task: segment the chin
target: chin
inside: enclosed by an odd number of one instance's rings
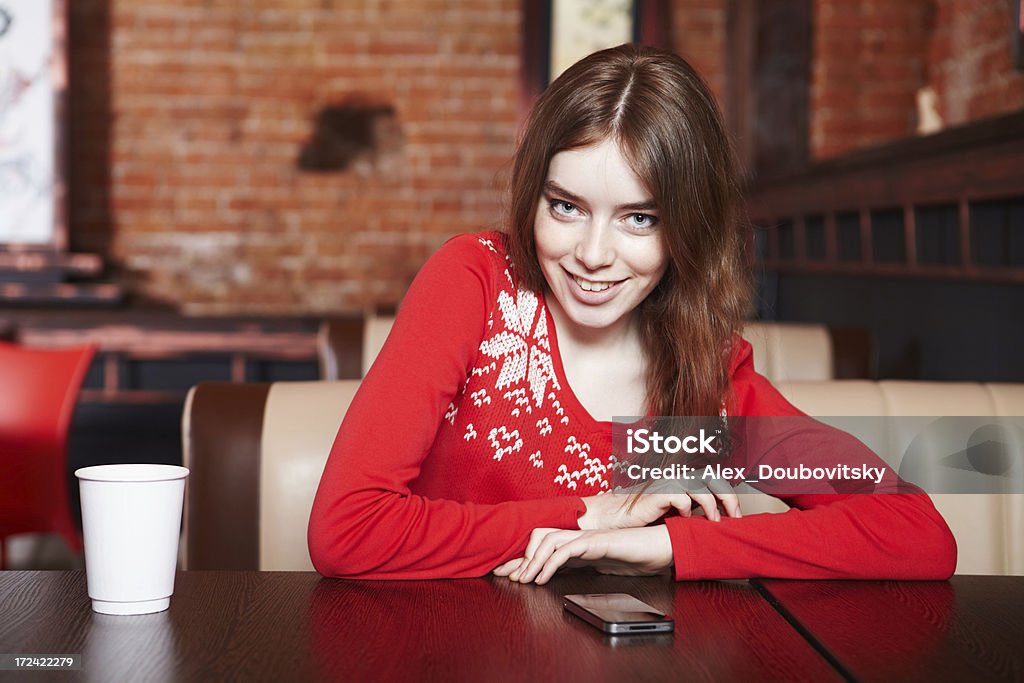
[[[574,324],[580,327],[597,330],[611,327],[621,319],[622,315],[617,311],[605,311],[581,310],[578,305],[567,307],[562,303],[562,307],[570,321]]]

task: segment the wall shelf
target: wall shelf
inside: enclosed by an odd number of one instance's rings
[[[1024,282],[1024,111],[927,137],[913,139],[819,163],[799,175],[752,184],[748,192],[747,213],[757,228],[756,251],[763,268],[770,271],[828,273],[894,277],[919,277],[991,282]]]

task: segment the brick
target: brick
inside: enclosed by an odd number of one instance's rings
[[[912,125],[916,117],[916,90],[928,84],[939,96],[938,106],[949,124],[954,123],[951,111],[970,112],[971,119],[1008,111],[1010,104],[1000,104],[999,96],[991,96],[992,85],[1014,72],[1009,65],[1009,33],[1004,25],[1010,3],[964,3],[954,0],[890,2],[877,1],[815,0],[815,53],[817,57],[812,73],[812,156],[821,158],[885,140]],[[1024,86],[1018,78],[1015,91],[1024,94]]]
[[[129,283],[133,291],[195,314],[267,313],[324,314],[396,303],[425,258],[449,235],[497,225],[519,117],[520,0],[412,0],[369,4],[352,0],[120,0],[76,0],[70,4],[72,73],[71,223],[73,243],[103,250],[110,259],[146,273]],[[395,151],[361,158],[343,173],[315,174],[298,171],[294,163],[321,106],[353,99],[394,106],[401,140]],[[717,93],[725,87],[724,42],[726,0],[673,0],[673,36],[689,37],[695,63]]]

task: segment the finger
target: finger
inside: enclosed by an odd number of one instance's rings
[[[589,551],[593,550],[587,539],[576,539],[563,545],[552,553],[534,581],[540,586],[548,582],[552,576],[572,558],[585,558]]]
[[[525,558],[521,566],[510,575],[511,580],[523,583],[527,583],[530,579],[526,578],[536,573],[553,551],[553,547],[546,545],[540,545],[531,557]]]
[[[536,553],[537,549],[548,535],[559,530],[554,528],[535,528],[531,534],[524,556],[526,558],[532,558]]]
[[[671,505],[677,512],[680,516],[687,517],[692,516],[692,505],[693,501],[689,494],[676,494],[672,496]]]
[[[706,518],[712,521],[720,521],[720,515],[717,506],[717,502],[713,494],[709,492],[703,493],[693,492],[689,494],[698,504],[703,509]]]
[[[562,546],[582,536],[584,532],[561,531],[549,534],[538,547],[535,555],[530,559],[528,564],[520,571],[517,580],[523,583],[527,583],[533,580],[542,569],[551,556]]]
[[[736,518],[742,517],[740,506],[739,496],[735,493],[717,493],[715,494],[723,508],[728,516]]]
[[[527,563],[509,576],[514,580],[524,583],[531,581],[551,555],[559,547],[584,532],[561,531],[555,530],[545,534],[536,546],[532,555],[528,555]]]
[[[742,517],[739,496],[735,492],[734,488],[726,481],[719,479],[715,479],[708,483],[709,490],[717,497],[728,516],[735,517]]]
[[[532,532],[526,549],[524,553],[523,562],[515,569],[509,573],[509,578],[514,581],[518,581],[519,577],[528,565],[532,558],[536,556],[539,548],[547,536],[558,530],[553,528],[536,528]]]
[[[560,569],[570,563],[578,565],[582,564],[591,565],[596,561],[604,559],[609,551],[605,535],[599,534],[580,535],[575,538],[568,539],[552,552],[535,576],[524,577],[524,581],[533,580],[540,585],[545,583]],[[571,562],[577,558],[586,562]]]
[[[516,570],[523,562],[525,558],[519,557],[521,558],[515,558],[506,562],[492,570],[492,573],[497,576],[507,576]]]

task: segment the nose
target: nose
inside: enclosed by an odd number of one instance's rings
[[[575,258],[589,270],[594,271],[611,264],[614,259],[613,237],[610,226],[605,225],[591,224],[584,228],[577,242],[574,252]]]

